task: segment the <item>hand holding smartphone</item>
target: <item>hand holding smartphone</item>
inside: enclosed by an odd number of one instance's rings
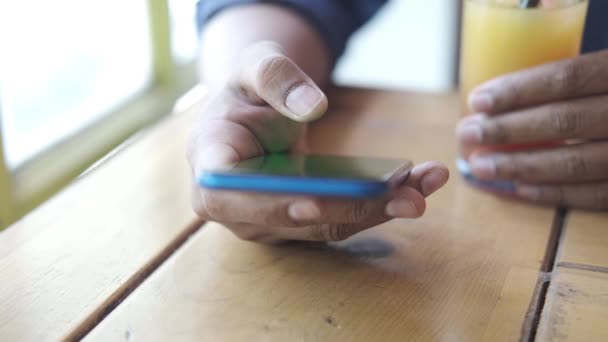
[[[406,160],[366,157],[355,157],[320,155],[290,154],[271,154],[243,161],[233,166],[218,170],[208,170],[203,172],[198,181],[201,187],[212,189],[250,191],[268,193],[279,193],[309,195],[325,197],[369,198],[377,198],[385,196],[389,193],[390,189],[404,182],[409,174],[408,170],[412,169],[412,163]]]
[[[289,240],[330,241],[341,240],[368,228],[376,226],[395,218],[415,218],[423,214],[426,206],[425,197],[441,187],[448,180],[448,169],[437,162],[422,163],[413,168],[409,162],[399,161],[388,162],[368,159],[321,156],[267,156],[246,160],[263,154],[270,150],[292,150],[305,139],[305,123],[320,118],[326,111],[328,103],[326,96],[310,77],[274,43],[258,42],[241,51],[237,64],[229,65],[231,82],[224,83],[224,74],[220,72],[221,78],[211,83],[220,86],[212,90],[190,136],[187,157],[194,175],[192,198],[192,207],[201,219],[220,223],[242,239],[263,242],[273,242]],[[301,101],[292,102],[294,94],[304,95],[296,89],[307,89],[308,96],[299,96]],[[237,165],[223,169],[214,169],[214,165],[224,165],[238,161]]]

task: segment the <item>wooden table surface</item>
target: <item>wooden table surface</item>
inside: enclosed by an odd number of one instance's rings
[[[538,336],[545,340],[608,341],[608,213],[572,211],[566,219],[562,234],[562,241],[558,249],[551,280],[548,288],[545,306],[541,318]]]
[[[453,167],[450,183],[429,199],[427,214],[419,220],[395,220],[339,243],[329,245],[295,244],[284,246],[267,246],[239,240],[218,223],[200,224],[188,205],[188,171],[184,156],[184,139],[199,106],[173,116],[140,135],[133,143],[0,235],[0,341],[86,338],[90,340],[280,340],[450,340],[607,340],[608,332],[608,306],[608,214],[565,211],[526,205],[490,196],[465,185]],[[349,89],[335,89],[330,96],[330,114],[310,128],[309,142],[315,152],[349,155],[372,155],[410,158],[418,162],[434,158],[452,166],[457,154],[452,131],[459,114],[457,96]]]

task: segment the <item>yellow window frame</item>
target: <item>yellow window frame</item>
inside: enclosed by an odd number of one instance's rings
[[[180,95],[196,84],[196,75],[195,60],[187,64],[178,64],[174,59],[171,48],[170,18],[168,0],[148,0],[153,63],[153,80],[149,88],[116,111],[110,113],[94,124],[69,137],[13,170],[9,170],[3,151],[2,132],[0,128],[0,230],[6,227],[46,200],[74,179],[96,161],[112,150],[137,131],[171,112],[174,104]]]

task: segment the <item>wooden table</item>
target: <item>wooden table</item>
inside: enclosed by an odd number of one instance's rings
[[[608,214],[573,212],[530,206],[489,196],[467,186],[453,169],[450,184],[430,198],[426,215],[419,220],[395,220],[339,243],[326,246],[298,244],[277,247],[241,241],[217,223],[201,224],[190,210],[184,144],[186,133],[199,107],[174,115],[143,134],[126,148],[0,235],[0,341],[62,339],[162,341],[167,340],[341,340],[346,341],[467,340],[608,340]],[[403,157],[419,161],[434,159],[453,165],[457,151],[452,132],[458,116],[457,96],[348,89],[335,89],[330,96],[330,114],[310,128],[309,142],[317,153]]]
[[[573,211],[568,216],[561,234],[562,240],[557,251],[557,255],[552,273],[551,281],[548,285],[545,307],[542,313],[539,329],[539,336],[544,340],[557,340],[608,341],[608,213],[597,213]]]

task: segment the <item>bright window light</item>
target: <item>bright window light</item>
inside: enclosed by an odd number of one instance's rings
[[[169,5],[171,24],[171,31],[172,53],[177,63],[187,63],[195,60],[197,49],[197,37],[195,16],[196,12],[196,0],[169,0]]]
[[[101,118],[149,86],[152,78],[152,68],[147,5],[147,0],[117,0],[95,1],[63,0],[22,0],[18,1],[0,1],[0,94],[1,118],[7,163],[13,169],[36,154]]]

